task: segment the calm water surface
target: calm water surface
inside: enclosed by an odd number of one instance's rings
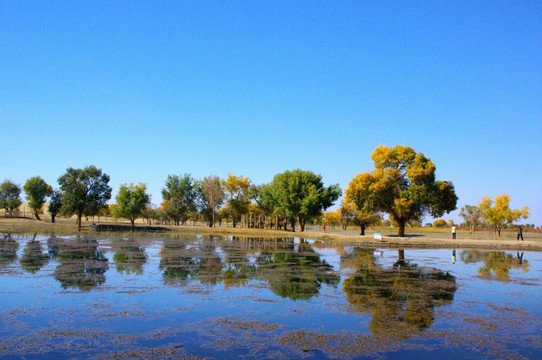
[[[61,236],[44,237],[0,234],[0,357],[9,358],[269,358],[439,358],[542,358],[542,254],[538,252],[506,252],[442,249],[392,249],[331,245],[300,238],[267,239],[197,236],[170,238]]]

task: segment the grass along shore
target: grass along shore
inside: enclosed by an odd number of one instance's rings
[[[524,241],[517,241],[515,231],[503,231],[500,239],[491,231],[480,231],[470,234],[468,230],[459,229],[457,233],[457,239],[452,239],[451,230],[447,228],[442,229],[426,228],[407,228],[407,233],[405,237],[398,237],[396,228],[371,228],[366,231],[366,236],[359,236],[360,230],[353,227],[346,230],[339,228],[327,228],[325,234],[319,227],[310,226],[303,232],[295,232],[279,230],[244,228],[235,228],[225,224],[212,228],[203,224],[174,226],[168,225],[147,225],[141,222],[137,223],[135,230],[132,230],[128,221],[120,221],[116,222],[106,221],[96,222],[96,228],[89,222],[83,221],[83,226],[79,232],[74,219],[64,218],[58,218],[56,223],[26,218],[20,218],[0,217],[0,233],[26,233],[46,235],[53,234],[61,235],[86,234],[115,235],[124,235],[136,233],[141,236],[177,236],[181,234],[200,234],[259,238],[268,237],[273,238],[296,237],[323,241],[327,243],[367,245],[381,247],[387,247],[446,248],[469,248],[532,251],[542,251],[542,233],[524,230]],[[375,232],[382,233],[382,239],[377,241],[374,237]]]

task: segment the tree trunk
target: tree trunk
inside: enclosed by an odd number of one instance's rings
[[[41,221],[41,220],[37,211],[37,209],[35,209],[34,212],[35,216],[37,220]]]
[[[404,249],[400,250],[398,250],[398,259],[393,265],[393,267],[401,267],[405,266],[405,262]]]
[[[52,223],[55,223],[55,220],[56,214],[51,214],[51,219]]]
[[[300,216],[299,219],[300,232],[304,232],[305,228],[305,224],[306,222],[304,218],[305,217]]]
[[[396,223],[397,221],[399,227],[399,231],[398,236],[400,237],[404,237],[405,235],[405,220],[401,219],[396,220]]]
[[[363,236],[365,235],[365,231],[366,227],[365,224],[361,224],[360,227],[361,233],[359,234]]]
[[[132,227],[133,229],[135,226],[135,217],[131,216],[130,219]]]
[[[79,231],[80,230],[82,225],[81,223],[82,221],[82,211],[79,211],[78,214],[77,223]]]
[[[290,219],[292,228],[292,232],[295,232],[295,217],[291,217]]]

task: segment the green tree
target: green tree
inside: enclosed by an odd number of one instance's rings
[[[439,217],[456,209],[457,197],[452,183],[447,181],[439,181],[435,179],[435,164],[421,153],[416,153],[412,148],[399,145],[392,148],[381,145],[376,148],[371,156],[376,170],[356,175],[357,182],[351,181],[351,186],[351,197],[357,197],[365,201],[378,212],[386,212],[397,223],[399,230],[399,236],[404,236],[406,224],[413,219],[417,220],[427,213],[434,217]]]
[[[55,223],[55,219],[57,215],[61,212],[62,206],[61,197],[62,199],[62,193],[58,190],[53,190],[53,191],[50,198],[48,210],[50,214],[52,223]]]
[[[305,230],[306,221],[320,215],[336,201],[341,196],[341,190],[338,184],[332,185],[328,187],[324,187],[321,175],[317,175],[310,171],[297,169],[292,171],[286,171],[275,176],[270,186],[271,193],[278,213],[289,218],[291,222],[293,231],[295,231],[295,220],[298,219],[301,233]]]
[[[207,215],[209,222],[210,227],[215,227],[215,218],[218,211],[223,203],[225,199],[225,193],[223,188],[221,179],[217,176],[211,175],[202,180],[199,184],[199,191],[201,195],[200,197],[202,202],[202,209],[203,213]]]
[[[146,185],[141,183],[137,186],[130,182],[130,185],[122,184],[116,197],[119,214],[123,217],[128,218],[131,222],[133,228],[135,225],[135,221],[150,203],[150,195],[146,193]]]
[[[110,177],[99,169],[92,165],[82,169],[68,168],[65,174],[61,176],[58,180],[62,194],[62,201],[63,212],[69,215],[76,214],[78,227],[81,228],[81,219],[83,215],[91,215],[98,212],[100,208],[107,206],[107,202],[111,197],[112,188],[108,185]]]
[[[168,175],[165,186],[162,190],[162,197],[167,202],[163,208],[167,215],[174,220],[175,225],[179,225],[180,221],[184,222],[188,217],[188,213],[195,208],[196,196],[196,191],[194,182],[189,174],[186,174],[182,177],[175,175]]]
[[[236,176],[229,174],[226,180],[222,182],[224,188],[227,195],[227,203],[229,206],[230,214],[234,229],[236,226],[236,222],[240,217],[242,215],[248,213],[248,206],[250,202],[248,192],[250,185],[250,181],[248,177]]]
[[[21,190],[20,186],[16,184],[9,180],[5,180],[0,186],[0,208],[4,209],[8,212],[10,216],[13,216],[13,211],[19,207],[22,203],[20,197]]]
[[[28,201],[28,206],[32,209],[37,220],[41,220],[39,216],[43,211],[42,208],[45,202],[47,197],[51,195],[53,191],[52,187],[43,180],[40,176],[36,176],[31,178],[27,180],[23,188],[27,195],[26,197]]]
[[[501,238],[501,231],[505,226],[513,224],[516,220],[522,219],[527,219],[529,216],[529,209],[526,205],[521,209],[517,209],[513,210],[509,208],[510,196],[506,194],[504,194],[495,198],[494,202],[491,197],[484,197],[478,207],[479,207],[483,218],[485,218],[490,227],[492,227],[494,231],[498,233],[498,237]]]

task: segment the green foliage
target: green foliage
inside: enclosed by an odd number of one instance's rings
[[[165,186],[162,190],[162,196],[166,203],[161,206],[166,215],[174,220],[175,225],[179,225],[181,219],[184,223],[188,217],[188,213],[195,208],[197,194],[194,182],[189,174],[184,174],[184,176],[180,177],[176,175],[168,175]]]
[[[88,216],[97,214],[101,208],[103,208],[111,197],[112,188],[108,185],[110,177],[99,169],[92,165],[82,169],[68,168],[65,174],[61,176],[58,180],[62,194],[61,200],[62,204],[63,212],[69,215],[73,214],[77,215],[79,229],[81,226],[81,217],[84,215]]]
[[[456,209],[457,198],[452,182],[435,180],[435,164],[421,153],[416,153],[412,148],[399,145],[392,148],[381,145],[376,148],[372,155],[375,171],[359,174],[350,182],[346,195],[361,208],[377,212],[386,212],[399,225],[399,236],[404,236],[405,225],[412,220],[418,221],[426,213],[436,218]]]
[[[34,210],[34,213],[37,219],[40,220],[39,214],[42,212],[42,207],[45,202],[47,197],[51,195],[53,191],[52,187],[45,182],[40,176],[36,176],[31,178],[27,180],[23,188],[27,195],[28,205],[30,208]]]
[[[210,227],[214,227],[217,213],[225,199],[225,194],[221,179],[217,176],[211,175],[199,182],[197,188],[199,195],[200,202],[200,207],[202,211],[202,215],[207,219]]]
[[[293,226],[296,217],[299,221],[300,227],[300,231],[304,231],[307,220],[321,215],[323,211],[331,206],[341,196],[341,190],[338,184],[332,185],[324,188],[321,175],[317,175],[310,171],[305,171],[297,169],[292,171],[286,171],[275,176],[267,191],[272,199],[267,200],[273,204],[276,212],[291,219]]]
[[[21,190],[20,186],[16,184],[9,180],[5,180],[0,186],[0,208],[4,209],[8,212],[10,216],[13,216],[13,211],[19,207],[22,203],[20,197]]]
[[[150,203],[150,195],[146,193],[146,185],[144,184],[135,185],[132,183],[129,185],[124,184],[120,186],[119,192],[116,197],[118,207],[117,210],[120,216],[127,218],[131,221],[132,227],[135,225],[135,221]]]
[[[61,201],[62,197],[62,193],[58,190],[53,190],[53,191],[50,198],[48,210],[51,216],[51,220],[53,224],[55,221],[56,216],[61,212],[62,208],[62,203]]]

